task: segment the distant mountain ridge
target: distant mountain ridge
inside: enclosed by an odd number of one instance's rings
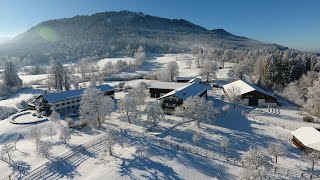
[[[251,39],[234,35],[222,29],[208,30],[183,19],[170,19],[153,16],[135,12],[125,11],[109,12],[98,13],[88,16],[77,16],[70,18],[51,20],[43,22],[31,28],[24,33],[20,34],[8,43],[0,45],[0,56],[7,55],[11,56],[16,55],[30,58],[36,62],[46,62],[51,56],[72,61],[88,56],[97,58],[117,56],[121,55],[132,56],[136,50],[140,45],[144,47],[148,53],[174,53],[187,52],[196,46],[220,48],[227,49],[260,49],[264,48],[281,49],[286,49],[286,47],[261,42]]]

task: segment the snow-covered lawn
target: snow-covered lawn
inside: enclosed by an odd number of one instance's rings
[[[265,108],[255,108],[237,105],[235,108],[223,99],[223,93],[220,88],[216,88],[208,93],[208,98],[214,102],[214,106],[220,109],[227,104],[231,106],[229,111],[221,113],[214,123],[202,123],[200,128],[196,128],[193,122],[182,123],[184,119],[171,115],[167,115],[152,132],[148,131],[149,125],[146,121],[146,115],[143,114],[129,124],[120,112],[114,112],[106,121],[101,129],[86,127],[80,130],[73,129],[70,142],[65,146],[59,139],[59,135],[54,135],[53,140],[46,134],[48,126],[53,126],[58,130],[60,126],[56,123],[49,121],[36,124],[22,125],[11,124],[9,118],[0,122],[0,146],[14,142],[17,136],[23,137],[17,144],[17,149],[12,156],[12,160],[21,160],[25,162],[25,174],[50,161],[37,155],[35,143],[29,134],[32,127],[39,126],[42,132],[41,140],[52,143],[53,147],[50,158],[53,160],[66,151],[73,151],[75,147],[98,137],[109,127],[119,128],[141,133],[143,135],[135,136],[128,134],[121,134],[124,141],[123,146],[118,145],[114,146],[114,156],[105,156],[100,149],[88,151],[85,157],[75,163],[64,161],[62,167],[57,164],[51,164],[54,172],[58,174],[58,179],[180,179],[213,179],[220,173],[222,179],[238,179],[243,168],[218,159],[212,159],[161,145],[149,137],[155,137],[187,147],[196,147],[192,137],[196,133],[201,133],[201,138],[199,144],[200,148],[219,155],[239,160],[242,154],[250,148],[259,146],[266,150],[270,142],[286,145],[287,153],[284,157],[279,157],[278,162],[279,166],[284,167],[296,176],[303,171],[308,172],[312,163],[304,157],[299,149],[294,146],[290,140],[291,136],[291,129],[307,126],[320,127],[318,124],[303,122],[302,116],[298,114],[301,110],[297,108],[282,107],[269,110]],[[167,63],[173,60],[177,60],[181,76],[197,76],[199,69],[194,68],[186,69],[184,64],[186,59],[194,59],[194,55],[180,54],[168,54],[151,58],[137,71],[131,73],[144,72],[150,72],[164,68]],[[25,89],[0,102],[1,106],[15,107],[16,103],[22,100],[26,100],[32,96],[40,93],[39,89]],[[227,62],[224,69],[220,69],[217,74],[217,84],[224,84],[230,81],[227,74],[233,64]],[[11,168],[0,160],[0,178],[6,178],[11,172]],[[219,141],[226,136],[230,141],[230,145],[224,154]],[[141,82],[150,83],[154,81],[142,80],[127,81],[126,85],[134,87]],[[122,91],[115,94],[116,99],[122,99],[128,91]],[[110,60],[115,61],[122,58],[113,58],[99,61],[101,65]],[[319,175],[320,163],[316,163],[315,168]],[[120,82],[105,82],[111,85],[116,85]],[[269,156],[269,162],[274,163],[274,157]],[[148,97],[146,101],[155,101]],[[127,57],[121,60],[132,60]],[[65,121],[61,123],[66,126]],[[145,108],[141,107],[140,112]]]
[[[1,100],[0,102],[0,106],[15,107],[17,106],[15,105],[23,100],[25,100],[25,101],[36,95],[40,95],[43,91],[42,90],[27,88],[28,89],[23,89],[18,92],[11,95],[7,98],[5,100]]]

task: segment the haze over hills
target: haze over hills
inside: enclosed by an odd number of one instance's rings
[[[189,52],[194,46],[210,47],[228,49],[259,49],[263,48],[280,49],[288,49],[279,45],[260,42],[249,38],[234,35],[222,29],[217,29],[209,30],[182,19],[169,19],[147,15],[140,13],[124,11],[118,12],[106,12],[94,14],[90,16],[77,16],[69,18],[45,21],[35,26],[16,37],[8,43],[0,45],[0,56],[10,56],[31,57],[33,62],[47,62],[52,56],[61,59],[66,59],[66,61],[74,61],[84,57],[93,57],[98,58],[118,56],[132,56],[140,45],[144,47],[148,53],[170,53]]]
[[[8,42],[11,38],[7,37],[0,37],[0,44]]]

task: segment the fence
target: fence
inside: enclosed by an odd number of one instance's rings
[[[40,166],[29,173],[26,177],[22,177],[18,172],[14,172],[6,179],[31,179],[29,180],[38,179],[60,179],[59,173],[53,171],[49,168],[52,163],[59,163],[59,161],[67,161],[75,165],[79,164],[84,161],[86,157],[84,153],[78,153],[83,151],[83,149],[89,150],[96,153],[102,151],[105,147],[104,139],[103,135],[101,135],[78,147],[72,149],[62,154],[55,159],[57,160],[50,161]],[[175,142],[151,135],[145,134],[139,132],[128,130],[120,129],[125,133],[134,137],[146,137],[150,140],[150,143],[156,143],[161,146],[165,146],[173,149],[183,151],[187,153],[191,153],[215,160],[219,161],[224,162],[238,166],[243,166],[241,159],[234,158],[230,158],[226,156],[219,153],[204,149],[200,147],[189,145],[182,145]],[[286,167],[278,165],[274,165],[274,171],[269,175],[274,175],[302,179],[320,179],[320,174],[314,175],[313,176],[310,172],[306,172],[300,169],[292,167]]]

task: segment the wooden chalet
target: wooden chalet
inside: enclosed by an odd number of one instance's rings
[[[229,93],[233,93],[239,95],[241,100],[240,103],[244,105],[255,106],[277,106],[277,98],[270,93],[264,90],[257,86],[250,84],[247,83],[241,80],[239,80],[234,82],[227,84],[223,86],[223,90],[227,97],[230,97]]]

